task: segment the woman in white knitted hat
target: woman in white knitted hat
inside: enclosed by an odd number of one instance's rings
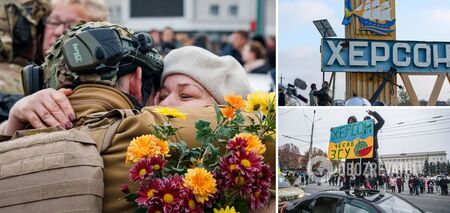
[[[171,51],[164,59],[164,69],[161,80],[161,87],[155,98],[155,104],[165,106],[202,106],[214,104],[225,104],[223,97],[226,95],[232,94],[245,96],[251,92],[250,86],[244,69],[237,60],[230,56],[218,56],[202,48],[191,46],[187,46]]]

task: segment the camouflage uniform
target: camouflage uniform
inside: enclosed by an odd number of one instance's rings
[[[20,1],[14,0],[1,0],[0,5],[0,95],[0,121],[7,119],[10,107],[23,96],[23,90],[21,74],[22,67],[32,60],[42,59],[41,43],[41,39],[44,28],[42,19],[49,14],[50,8],[49,4],[47,0],[24,0]]]

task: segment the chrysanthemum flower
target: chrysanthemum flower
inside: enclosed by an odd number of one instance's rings
[[[227,118],[233,118],[235,114],[236,110],[232,107],[228,106],[226,107],[221,109],[221,111],[224,117]]]
[[[224,96],[224,100],[226,101],[228,105],[235,109],[239,109],[239,110],[244,108],[245,106],[245,102],[242,97],[243,96],[235,95],[226,95],[228,96]]]
[[[211,173],[206,170],[207,169],[201,168],[196,168],[192,169],[188,169],[187,173],[186,174],[184,179],[183,177],[184,185],[184,186],[192,190],[192,191],[195,196],[197,201],[202,204],[209,200],[209,198],[213,196],[216,192],[216,181]]]
[[[242,197],[252,192],[252,188],[251,188],[254,183],[253,177],[257,173],[243,173],[238,167],[236,162],[231,162],[232,156],[222,157],[219,162],[220,174],[221,175],[217,174],[219,186],[221,191],[239,188],[239,191]]]
[[[167,162],[167,160],[164,160],[162,156],[160,155],[158,155],[151,158],[149,163],[151,166],[153,172],[158,172],[162,171],[162,170]]]
[[[132,182],[140,181],[145,179],[149,177],[149,176],[153,174],[153,171],[151,161],[150,159],[142,158],[131,168],[129,173],[129,177]]]
[[[251,177],[256,173],[260,171],[261,170],[262,162],[262,157],[253,152],[248,152],[244,149],[241,148],[238,153],[237,151],[230,160],[231,165],[232,164],[236,164],[238,169],[243,175]]]
[[[159,195],[163,208],[164,212],[181,212],[182,208],[185,206],[184,202],[182,198],[185,192],[182,188],[178,181],[179,177],[172,178],[174,177],[174,176],[170,178],[163,178],[162,180],[161,189]]]
[[[256,178],[255,182],[261,187],[269,188],[271,184],[272,173],[268,164],[263,164],[259,173],[256,175],[255,180]]]
[[[238,213],[234,208],[233,206],[229,207],[231,206],[226,206],[226,208],[217,209],[213,209],[214,213]]]
[[[247,141],[243,138],[239,137],[235,137],[231,139],[227,142],[226,149],[229,151],[236,152],[243,148],[245,149],[247,146]]]
[[[267,203],[270,197],[270,193],[268,189],[269,188],[255,188],[253,192],[250,193],[250,198],[249,200],[250,208],[253,210],[263,207],[265,203]]]
[[[121,184],[120,188],[121,192],[126,194],[130,193],[130,192],[129,188],[127,184]]]
[[[176,109],[171,108],[167,107],[157,107],[152,111],[166,116],[169,118],[177,118],[183,120],[187,119],[186,118],[186,114],[181,112]]]
[[[247,99],[246,110],[247,112],[260,111],[265,115],[267,115],[269,106],[271,104],[275,105],[275,93],[272,92],[270,93],[259,91],[247,95]]]
[[[137,192],[137,197],[135,201],[139,206],[144,206],[148,208],[155,205],[159,205],[158,194],[161,189],[161,183],[160,179],[152,179],[147,183],[149,184],[141,184]]]
[[[131,162],[135,163],[142,158],[150,158],[157,155],[168,155],[169,151],[169,145],[167,141],[163,141],[152,135],[142,135],[142,136],[134,138],[131,142],[127,149],[126,164]]]
[[[197,201],[194,194],[191,192],[193,191],[188,188],[184,187],[185,192],[187,192],[182,195],[182,199],[184,200],[185,206],[184,212],[189,213],[201,213],[205,212],[203,210],[204,205],[198,202]]]
[[[257,136],[254,135],[249,133],[241,133],[237,135],[231,140],[238,138],[243,138],[246,142],[246,148],[245,146],[246,151],[255,153],[261,155],[266,151],[266,147]]]

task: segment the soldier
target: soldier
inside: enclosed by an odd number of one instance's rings
[[[33,61],[42,58],[39,51],[42,40],[42,36],[44,28],[43,21],[44,17],[48,15],[49,11],[49,5],[47,1],[43,0],[25,0],[17,1],[5,0],[0,2],[0,71],[3,73],[0,76],[0,122],[7,119],[10,107],[18,100],[22,97],[23,93],[22,87],[21,74],[22,67],[29,61]]]
[[[143,53],[148,51],[146,42],[130,46],[145,48],[124,53],[129,57],[138,56],[132,60],[124,58],[116,71],[110,66],[102,66],[98,71],[94,66],[95,72],[72,71],[66,63],[62,49],[67,42],[76,35],[82,38],[81,33],[93,33],[98,29],[114,30],[120,34],[122,42],[139,40],[139,36],[134,34],[129,30],[117,25],[102,23],[88,23],[73,29],[62,37],[52,48],[43,65],[46,81],[46,85],[56,89],[63,88],[74,88],[73,93],[69,99],[74,111],[58,108],[66,101],[65,96],[61,94],[57,95],[53,92],[49,93],[49,90],[41,91],[20,101],[24,103],[29,100],[43,99],[46,93],[55,101],[53,106],[42,103],[47,110],[42,122],[53,116],[52,112],[59,111],[60,115],[71,118],[75,127],[79,127],[87,116],[97,112],[109,111],[115,109],[139,109],[156,87],[159,81],[159,75],[162,68],[159,54],[148,55]],[[162,123],[166,118],[152,112],[153,107],[144,107],[139,114],[126,117],[120,124],[109,145],[105,145],[97,138],[93,137],[104,161],[105,168],[104,175],[105,189],[103,207],[103,211],[108,212],[114,211],[120,212],[129,210],[133,207],[124,200],[119,200],[121,193],[119,189],[121,184],[128,179],[128,172],[131,166],[124,163],[127,145],[135,137],[149,133],[149,125]],[[182,139],[191,147],[200,145],[195,139],[194,123],[198,120],[215,120],[215,113],[213,107],[193,107],[180,109],[188,115],[187,121],[173,120],[174,127],[185,127],[175,136],[176,140]],[[7,133],[22,128],[25,121],[37,122],[39,113],[33,118],[24,121],[10,116]],[[275,144],[267,146],[266,158],[274,169]],[[233,64],[239,64],[236,60],[224,62],[215,61],[214,65]],[[220,88],[230,88],[234,90],[238,87],[223,87],[223,80],[214,85]],[[212,96],[219,103],[223,103],[214,92],[209,91]],[[240,81],[236,76],[228,75],[226,79],[233,79],[235,83]],[[188,61],[200,61],[193,55]],[[170,97],[173,93],[170,91],[163,101]],[[16,111],[20,114],[28,114],[23,111]],[[21,127],[11,127],[20,123]],[[237,68],[232,65],[227,68]],[[183,73],[189,75],[188,70]],[[134,64],[140,61],[145,63]],[[169,84],[166,89],[170,90]],[[170,55],[166,58],[170,59]]]
[[[86,0],[82,1],[62,0],[54,0],[51,5],[45,0],[32,0],[10,1],[7,0],[0,3],[0,17],[6,17],[0,20],[0,59],[0,70],[3,72],[0,76],[0,122],[6,120],[11,106],[23,96],[21,73],[22,67],[31,62],[41,64],[45,53],[51,46],[71,25],[79,23],[81,21],[106,21],[107,17],[107,9],[104,0]]]

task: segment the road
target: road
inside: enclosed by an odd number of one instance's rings
[[[401,193],[395,193],[398,195],[411,202],[423,210],[427,212],[438,213],[443,213],[450,212],[450,196],[439,196],[435,194],[427,194],[425,193],[418,196],[410,195],[409,192],[403,192]],[[315,192],[320,191],[332,189],[336,189],[339,187],[331,186],[327,184],[322,184],[320,187],[314,184],[310,184],[305,186],[305,192],[307,195]]]

